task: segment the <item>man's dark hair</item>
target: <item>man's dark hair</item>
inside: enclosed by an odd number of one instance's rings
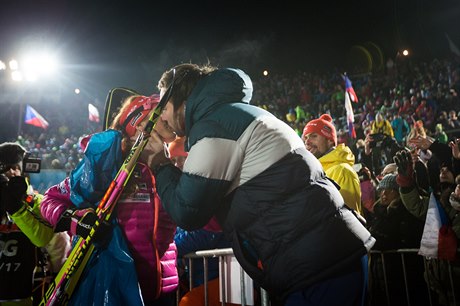
[[[24,147],[17,143],[10,142],[7,142],[0,144],[0,172],[4,172],[6,169],[7,171],[6,167],[11,165],[20,164],[23,160],[26,150]]]
[[[187,99],[198,82],[200,80],[204,77],[217,69],[218,68],[208,64],[201,66],[189,63],[187,63],[178,65],[163,73],[158,85],[159,90],[168,89],[172,84],[170,96],[175,110],[181,106]]]

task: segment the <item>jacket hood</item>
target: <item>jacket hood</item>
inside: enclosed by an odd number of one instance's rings
[[[345,146],[346,145],[342,143],[337,146],[336,149],[333,150],[319,159],[325,170],[332,166],[337,164],[346,163],[350,165],[351,167],[355,163],[355,159],[354,155],[349,147]]]
[[[215,71],[211,73],[198,82],[188,99],[186,103],[186,110],[185,115],[186,129],[185,133],[188,135],[194,123],[204,118],[212,111],[224,104],[237,103],[242,103],[249,104],[252,97],[253,88],[251,78],[240,69],[224,68]]]

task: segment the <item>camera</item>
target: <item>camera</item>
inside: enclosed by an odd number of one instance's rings
[[[364,181],[369,180],[371,179],[367,173],[364,168],[361,168],[358,172],[358,176],[360,180],[360,182]]]
[[[373,134],[370,134],[370,135],[372,138],[374,140],[369,143],[370,148],[379,147],[381,146],[383,141],[385,138],[385,134],[381,133],[377,133]]]
[[[29,155],[26,155],[23,160],[22,165],[23,166],[22,168],[24,173],[39,173],[41,169],[41,159],[37,157],[33,157]]]
[[[8,180],[7,176],[4,174],[0,174],[0,187],[6,184],[7,184]]]

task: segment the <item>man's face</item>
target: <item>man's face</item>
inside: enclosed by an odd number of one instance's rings
[[[390,189],[382,189],[380,192],[380,194],[381,204],[386,206],[390,204],[391,202],[399,197],[399,194],[398,190],[392,189],[388,188]]]
[[[185,102],[177,109],[175,110],[173,105],[172,100],[169,100],[162,111],[161,118],[162,119],[166,129],[168,129],[173,132],[178,136],[181,137],[185,136]],[[166,90],[162,88],[160,95],[163,96]]]
[[[448,167],[442,167],[440,170],[440,174],[439,178],[441,183],[447,182],[448,183],[454,183],[455,180],[454,177],[453,173],[450,171]]]
[[[460,198],[460,184],[457,184],[455,189],[454,191],[455,195],[459,200]]]
[[[11,178],[17,176],[21,176],[21,168],[19,164],[14,164],[16,165],[10,165],[6,167],[7,170],[3,173],[9,178]]]
[[[329,140],[325,137],[314,132],[304,136],[304,142],[306,149],[312,153],[316,158],[319,158],[329,151],[329,150],[334,144]]]
[[[170,143],[175,140],[176,136],[173,132],[166,128],[165,124],[160,117],[156,124],[154,130],[157,131],[160,136],[165,143]],[[135,142],[139,134],[143,132],[149,120],[149,116],[146,116],[144,120],[136,127],[136,134],[131,137],[131,141]]]

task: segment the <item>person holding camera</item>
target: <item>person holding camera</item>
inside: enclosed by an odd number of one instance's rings
[[[26,151],[20,144],[7,142],[0,145],[0,214],[1,218],[0,229],[0,305],[33,305],[33,280],[34,270],[37,264],[37,256],[40,247],[46,246],[54,236],[53,228],[41,218],[39,206],[42,196],[34,193],[29,186],[27,179],[22,174],[22,164]]]
[[[390,122],[384,116],[380,111],[376,115],[375,120],[371,122],[371,134],[382,134],[387,136],[394,137],[394,132]]]
[[[370,123],[370,132],[366,135],[365,142],[365,155],[371,155],[372,161],[371,170],[375,173],[380,173],[383,167],[392,161],[394,154],[401,149],[394,137],[394,132],[390,122],[379,112],[376,116],[375,120]]]

